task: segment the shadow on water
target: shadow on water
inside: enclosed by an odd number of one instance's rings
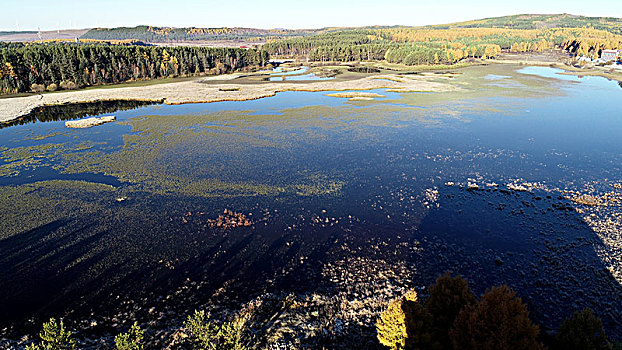
[[[38,122],[45,122],[65,120],[71,120],[113,112],[135,109],[146,106],[162,103],[162,101],[158,102],[129,100],[110,100],[106,101],[101,101],[44,106],[36,108],[28,114],[6,123],[0,123],[0,129],[12,126]]]
[[[423,255],[414,262],[426,286],[432,284],[437,276],[445,271],[451,271],[466,277],[476,294],[482,294],[486,288],[496,285],[507,284],[517,292],[529,306],[533,318],[550,330],[556,330],[563,320],[575,311],[587,307],[592,308],[601,318],[611,337],[620,338],[622,307],[622,287],[609,272],[595,251],[603,242],[582,219],[567,200],[546,193],[516,192],[503,189],[470,190],[456,187],[443,187],[439,200],[440,208],[432,209],[419,227],[418,238],[422,243]]]
[[[89,257],[87,253],[99,244],[104,232],[91,233],[92,224],[87,225],[83,224],[71,225],[69,220],[58,220],[39,227],[4,239],[0,241],[0,269],[4,272],[1,276],[0,285],[4,286],[0,290],[0,320],[7,320],[25,317],[44,310],[66,297],[65,293],[74,287],[75,277],[87,273],[88,269],[94,262],[100,260],[97,255]],[[86,231],[90,234],[83,235]]]

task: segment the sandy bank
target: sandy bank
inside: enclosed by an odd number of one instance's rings
[[[219,77],[219,82],[204,78],[191,81],[136,87],[125,87],[76,91],[71,91],[49,94],[10,98],[0,100],[0,122],[8,122],[30,113],[33,109],[46,105],[55,105],[103,100],[136,100],[157,102],[162,101],[166,104],[205,103],[210,102],[250,100],[273,96],[278,92],[291,91],[331,91],[366,90],[386,88],[395,91],[420,91],[431,92],[454,91],[460,88],[440,81],[434,77],[422,76],[412,76],[387,74],[364,77],[360,79],[344,81],[324,81],[295,83],[289,82],[264,82],[253,84],[234,84],[235,75]]]

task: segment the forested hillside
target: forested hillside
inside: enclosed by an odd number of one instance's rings
[[[528,29],[574,28],[591,28],[608,31],[614,34],[622,34],[622,19],[611,17],[587,17],[568,14],[556,14],[552,15],[532,14],[517,15],[491,18],[462,22],[446,25],[431,26],[438,28],[480,28],[484,27],[489,28]]]
[[[33,90],[37,91],[63,89],[73,89],[93,85],[116,83],[132,80],[211,74],[220,74],[246,68],[262,66],[268,61],[268,54],[264,51],[227,48],[181,47],[166,48],[156,47],[104,45],[98,44],[0,44],[0,93],[14,93]]]
[[[190,41],[236,40],[253,41],[261,42],[270,39],[280,39],[295,36],[304,36],[316,34],[320,30],[298,30],[276,29],[234,28],[197,28],[193,27],[185,28],[170,28],[146,26],[139,26],[135,27],[103,28],[92,29],[80,37],[83,39],[112,40],[125,40],[132,39],[147,42],[167,42]]]
[[[353,61],[385,59],[390,62],[409,65],[432,64],[452,64],[467,58],[494,58],[504,50],[512,52],[540,52],[554,48],[566,50],[572,54],[597,58],[603,49],[622,49],[621,19],[579,17],[567,15],[546,16],[536,15],[520,15],[439,26],[342,29],[305,37],[271,41],[262,47],[273,55],[303,57],[313,61]]]

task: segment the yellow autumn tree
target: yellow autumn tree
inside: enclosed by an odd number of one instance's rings
[[[431,316],[423,306],[418,302],[417,294],[413,289],[401,297],[390,302],[386,311],[382,313],[380,318],[376,325],[377,331],[377,336],[380,343],[394,350],[411,349],[438,349],[438,344],[433,341],[431,329]]]

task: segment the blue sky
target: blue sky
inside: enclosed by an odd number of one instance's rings
[[[315,28],[331,26],[398,25],[417,25],[436,24],[504,15],[524,13],[568,13],[592,16],[622,17],[622,1],[616,0],[521,0],[510,2],[495,0],[451,0],[437,1],[369,0],[347,1],[332,0],[291,1],[277,0],[267,1],[229,0],[77,0],[0,0],[0,30],[35,30],[39,27],[43,30],[75,28],[130,26],[145,24],[157,26],[236,27],[277,28]]]

